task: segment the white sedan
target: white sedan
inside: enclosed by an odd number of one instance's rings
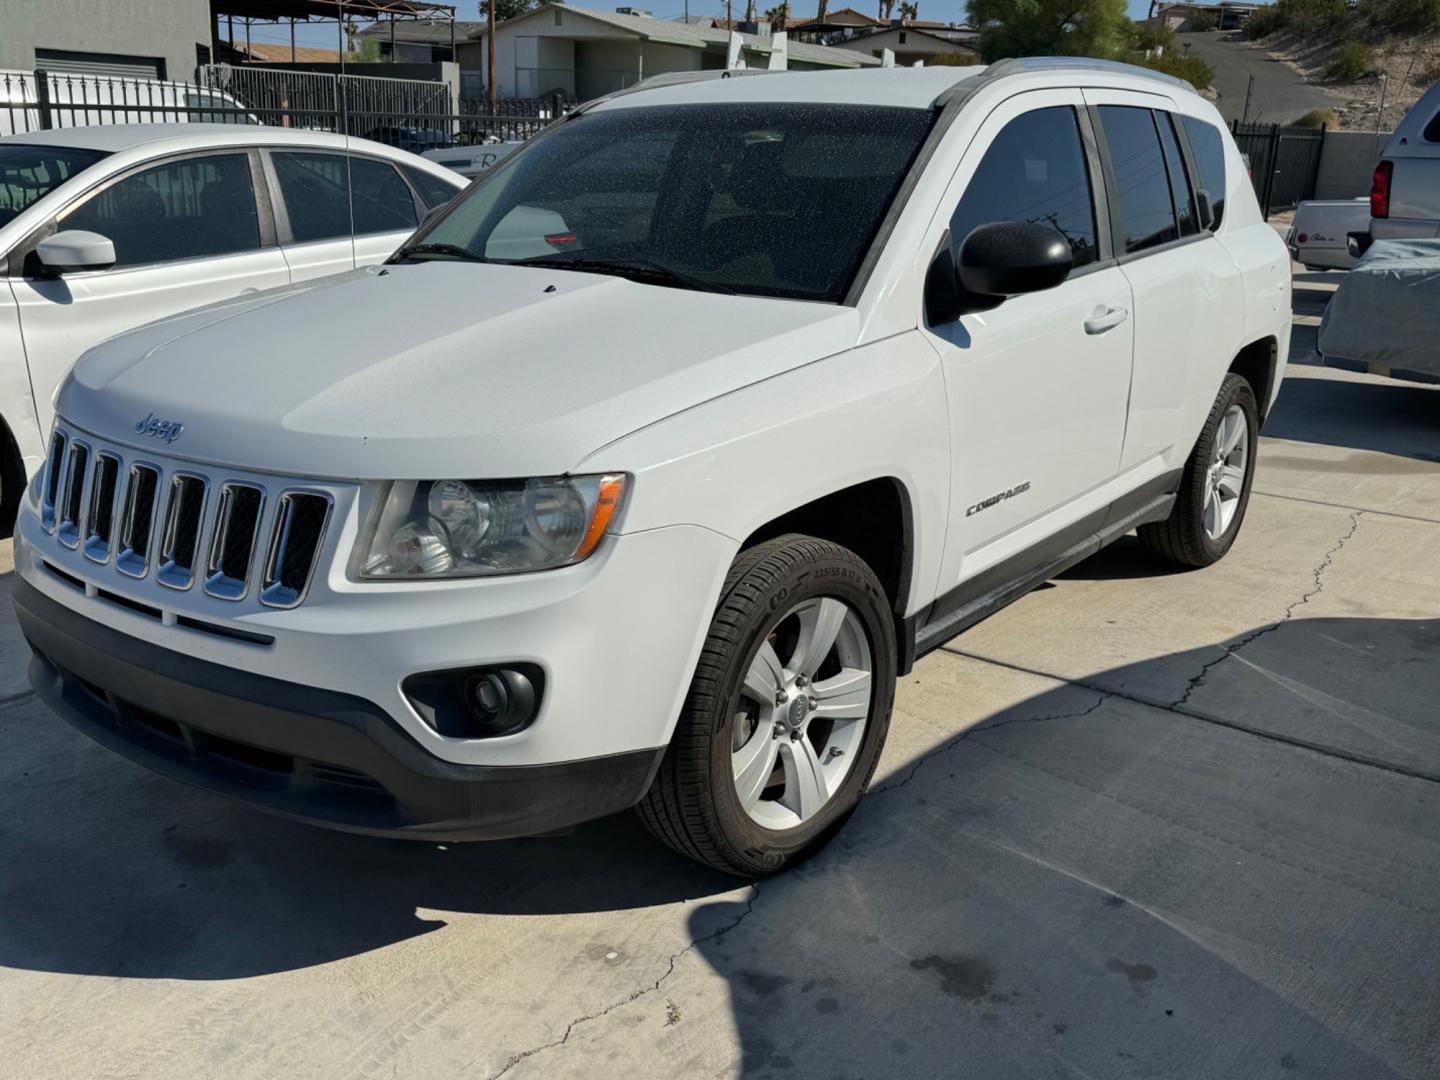
[[[406,151],[342,135],[268,127],[215,124],[137,124],[66,128],[0,138],[0,534],[7,533],[24,480],[42,461],[44,435],[52,421],[51,393],[73,363],[89,346],[133,327],[201,305],[383,261],[429,212],[450,200],[467,182],[452,171]]]

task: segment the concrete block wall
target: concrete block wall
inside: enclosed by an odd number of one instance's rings
[[[1315,199],[1342,199],[1369,195],[1374,168],[1390,133],[1328,131],[1325,136],[1316,184]]]

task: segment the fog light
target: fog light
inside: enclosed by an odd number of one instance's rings
[[[518,663],[511,665],[433,672],[414,675],[404,681],[402,689],[419,715],[440,734],[456,738],[490,738],[513,734],[526,728],[537,717],[543,686],[543,674],[535,664]]]
[[[520,671],[512,669],[500,669],[471,677],[467,684],[467,697],[478,720],[492,735],[506,735],[522,729],[534,717],[536,698],[535,689],[530,679]]]

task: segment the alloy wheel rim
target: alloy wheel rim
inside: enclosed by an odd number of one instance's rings
[[[1248,421],[1243,409],[1237,404],[1229,407],[1223,416],[1214,443],[1214,451],[1207,470],[1203,523],[1207,536],[1214,541],[1220,540],[1231,527],[1237,514],[1244,489],[1248,460]]]
[[[767,633],[745,676],[733,724],[731,771],[740,805],[754,822],[773,831],[793,828],[812,820],[834,797],[855,765],[868,721],[874,680],[872,651],[859,613],[835,597],[817,597],[795,604]]]

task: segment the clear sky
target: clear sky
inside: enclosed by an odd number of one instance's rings
[[[919,18],[951,22],[965,20],[965,0],[919,0]],[[332,23],[297,27],[296,44],[318,48],[335,48],[337,27]],[[289,26],[257,23],[251,29],[251,41],[289,44]],[[684,0],[633,0],[633,6],[649,9],[657,18],[680,15],[685,9]],[[725,4],[714,0],[689,0],[689,14],[724,16]],[[455,0],[458,18],[468,20],[479,19],[477,0]],[[874,2],[848,2],[844,0],[830,0],[831,9],[849,6],[868,13],[877,11]],[[792,0],[792,12],[797,16],[812,14],[816,8],[812,0]],[[1128,0],[1131,18],[1144,18],[1148,11],[1148,0]],[[600,3],[595,0],[579,0],[578,5],[608,10],[624,5],[622,0]],[[757,10],[763,11],[775,4],[776,0],[756,0]],[[743,12],[745,0],[732,0],[736,12]],[[243,40],[243,29],[237,21],[236,40]],[[221,33],[226,31],[222,20]]]

